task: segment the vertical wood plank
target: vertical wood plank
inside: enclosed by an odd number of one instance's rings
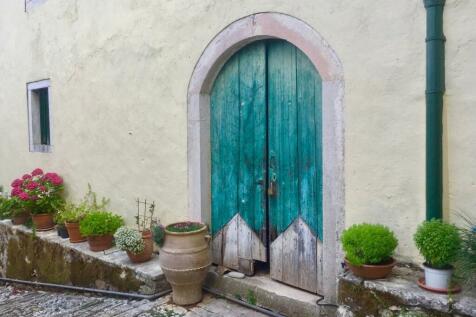
[[[269,177],[273,178],[273,173],[276,173],[277,185],[277,194],[269,199],[269,219],[271,235],[271,241],[288,227],[297,216],[299,208],[298,203],[297,136],[296,78],[296,48],[285,41],[269,41],[268,46],[268,102],[269,124]]]
[[[256,42],[245,47],[239,53],[240,99],[240,150],[239,173],[239,212],[244,221],[258,234],[262,231],[266,232],[265,213],[265,190],[264,190],[266,167],[265,161],[266,155],[266,67],[265,42]]]
[[[223,236],[222,240],[223,246],[222,245],[223,265],[226,267],[234,269],[239,271],[238,248],[238,214],[236,214],[228,224],[224,227],[223,232]]]
[[[301,288],[315,293],[317,290],[318,262],[317,251],[317,239],[315,235],[306,223],[300,218],[295,222],[297,223],[299,235],[298,262],[299,281],[297,285]]]
[[[282,257],[281,261],[283,262],[282,267],[283,282],[296,286],[300,286],[299,280],[299,276],[301,273],[301,268],[299,254],[299,244],[300,240],[299,231],[299,223],[297,220],[292,223],[282,235],[283,236],[282,249]]]
[[[212,242],[212,262],[218,265],[223,265],[222,256],[222,245],[223,229],[214,235]]]
[[[239,60],[233,56],[223,67],[214,84],[211,96],[211,130],[210,134],[211,142],[211,181],[212,199],[211,203],[212,217],[212,231],[214,238],[214,252],[217,252],[213,256],[215,263],[237,269],[237,255],[238,251],[236,222],[231,221],[238,210],[238,179],[239,157]],[[220,237],[216,235],[221,232]]]
[[[318,75],[309,59],[300,51],[297,50],[297,97],[298,119],[298,130],[299,182],[299,197],[300,215],[313,231],[316,236],[319,232],[319,214],[322,213],[322,199],[321,188],[318,186],[323,182],[317,179],[322,178],[322,166],[319,165],[320,150],[321,146],[320,132],[320,115],[321,109],[316,90],[316,83]]]
[[[321,240],[317,239],[317,257],[316,261],[317,265],[317,270],[316,283],[317,287],[316,292],[320,294],[324,294],[324,285],[323,280],[324,282],[323,271],[323,244]]]
[[[238,58],[234,55],[223,67],[215,82],[211,97],[211,164],[212,176],[211,174],[212,188],[212,231],[214,235],[227,224],[238,210],[238,180],[239,158],[240,115],[239,90],[239,71]]]

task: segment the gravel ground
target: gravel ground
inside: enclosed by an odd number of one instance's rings
[[[142,300],[132,300],[104,297],[66,292],[61,293],[9,286],[0,286],[0,316],[5,317],[63,317],[82,316],[107,317],[111,316],[124,317],[192,317],[205,316],[216,317],[220,316],[235,317],[235,316],[260,317],[265,315],[223,299],[214,297],[209,294],[205,294],[203,301],[196,305],[189,307],[181,307],[172,304],[170,294],[154,301]]]

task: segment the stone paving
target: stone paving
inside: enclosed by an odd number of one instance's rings
[[[201,303],[190,307],[181,307],[172,304],[171,295],[167,295],[154,301],[142,300],[132,300],[94,296],[67,292],[60,293],[31,289],[0,285],[0,316],[5,317],[84,317],[88,316],[101,317],[193,317],[203,317],[207,316],[214,317],[224,316],[231,317],[245,316],[250,317],[260,317],[265,315],[223,299],[214,297],[209,294],[205,294],[204,299]]]

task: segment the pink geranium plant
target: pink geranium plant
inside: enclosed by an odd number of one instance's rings
[[[56,173],[45,173],[40,168],[36,168],[30,174],[26,174],[19,178],[14,180],[11,184],[11,196],[18,198],[24,208],[31,212],[32,214],[53,213],[64,204],[64,200],[62,196],[63,190],[63,178]]]

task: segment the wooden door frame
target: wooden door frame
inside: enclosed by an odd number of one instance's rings
[[[192,219],[210,223],[211,209],[210,114],[210,94],[215,78],[226,61],[236,52],[244,46],[254,41],[270,38],[276,38],[288,41],[304,52],[314,65],[322,79],[323,163],[323,251],[322,276],[319,276],[327,301],[335,303],[337,295],[337,277],[340,272],[343,256],[339,241],[340,235],[344,227],[344,118],[343,107],[344,85],[342,64],[333,50],[317,31],[301,20],[286,14],[267,12],[250,15],[233,22],[221,31],[207,46],[195,66],[188,88],[188,200],[188,215]]]

